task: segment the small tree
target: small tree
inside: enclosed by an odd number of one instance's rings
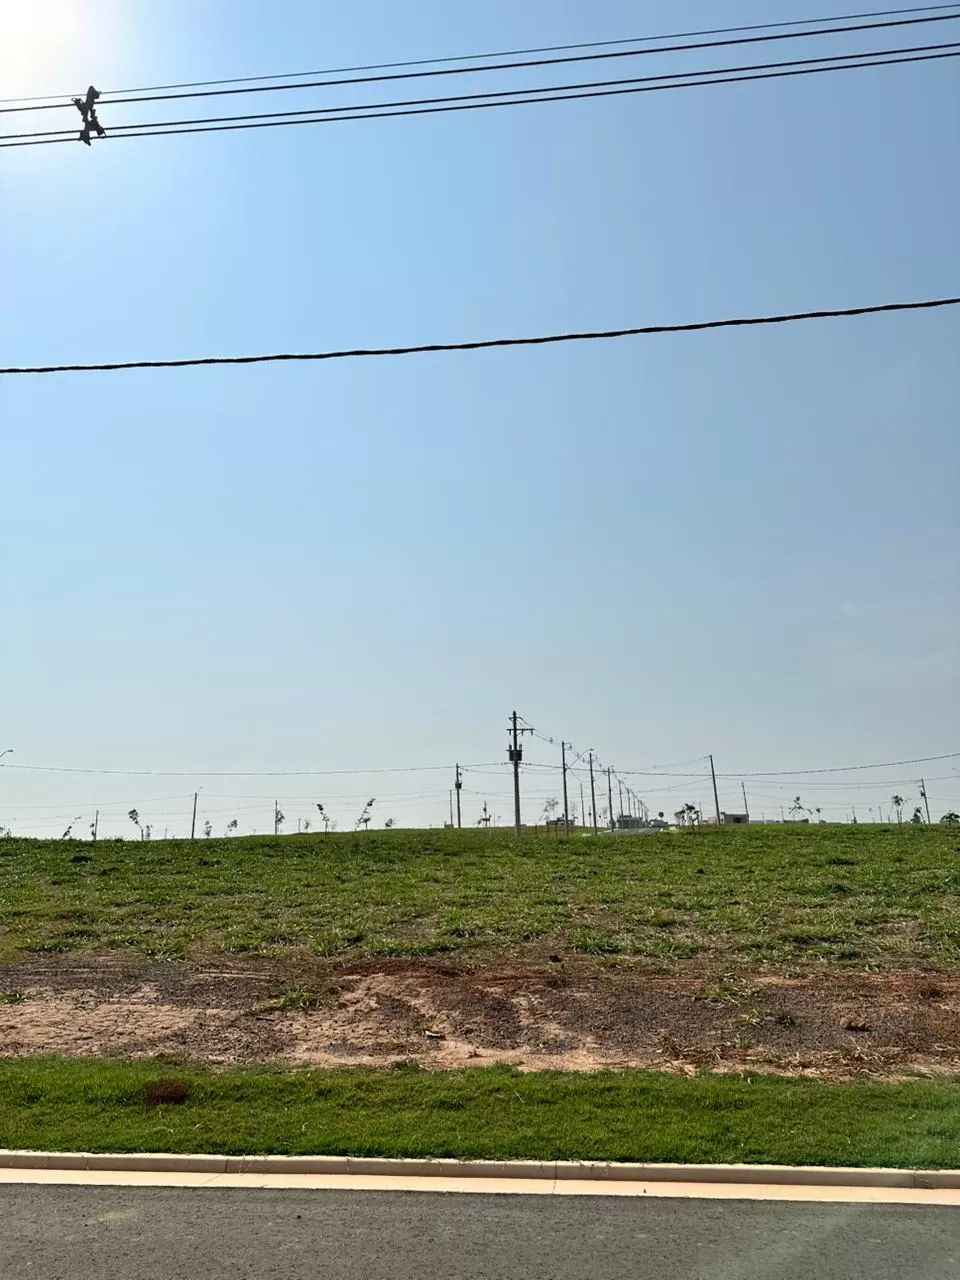
[[[799,795],[797,795],[794,800],[789,810],[795,821],[800,821],[803,814],[805,813],[809,816],[809,810],[805,808]]]
[[[205,838],[209,839],[212,834],[212,823],[209,819],[204,822],[203,833]]]
[[[949,811],[942,816],[940,820],[941,823],[949,825],[960,825],[960,813],[953,811]]]
[[[913,811],[912,815],[910,819],[911,824],[923,824],[923,814],[920,806],[916,806]]]
[[[369,829],[369,824],[371,820],[371,809],[376,800],[372,797],[366,804],[362,812],[355,825],[355,830],[359,830],[360,826],[364,826],[365,831]]]
[[[395,819],[391,817],[385,821],[385,829],[391,829],[395,824]]]
[[[311,828],[311,820],[308,818],[303,821],[303,829],[304,833],[308,833]]]
[[[891,802],[896,810],[898,824],[902,824],[902,811],[904,803],[904,798],[898,794],[894,794],[891,798]]]
[[[324,805],[318,802],[316,806],[320,814],[324,829],[325,835],[330,829],[331,821],[325,810]]]
[[[238,819],[234,817],[227,825],[225,831],[225,835],[228,836],[232,835],[238,828]]]
[[[137,828],[140,833],[140,838],[143,839],[144,835],[143,829],[138,812],[136,808],[132,808],[128,813],[128,818]]]

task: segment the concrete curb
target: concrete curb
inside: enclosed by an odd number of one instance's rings
[[[960,1170],[873,1169],[806,1166],[644,1164],[589,1162],[462,1161],[443,1159],[386,1159],[330,1156],[232,1156],[202,1155],[65,1153],[0,1150],[0,1170],[68,1170],[94,1172],[171,1173],[217,1175],[228,1174],[383,1177],[410,1178],[501,1179],[567,1181],[735,1185],[801,1187],[900,1188],[931,1190],[960,1190]]]

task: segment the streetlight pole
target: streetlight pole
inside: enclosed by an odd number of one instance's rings
[[[570,831],[570,824],[568,794],[566,752],[568,744],[563,741],[561,743],[562,767],[563,795],[564,821],[565,834],[569,837]]]
[[[594,835],[598,834],[594,770],[594,759],[592,750],[589,754],[589,764],[590,782],[591,800],[592,822]]]

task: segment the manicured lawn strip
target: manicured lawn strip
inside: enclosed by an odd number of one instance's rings
[[[189,841],[64,842],[0,839],[0,962],[25,953],[87,953],[116,948],[164,959],[215,954],[312,955],[334,959],[437,955],[479,961],[531,949],[634,958],[665,966],[687,959],[740,968],[767,965],[794,970],[960,965],[960,831],[948,827],[863,825],[757,826],[651,836],[554,837],[480,831],[406,831]]]
[[[499,1067],[436,1074],[415,1069],[288,1072],[246,1068],[222,1073],[171,1065],[85,1060],[28,1059],[0,1061],[0,1147],[54,1150],[312,1154],[403,1157],[509,1158],[676,1162],[727,1162],[960,1168],[960,1081],[919,1081],[893,1084],[865,1081],[837,1084],[772,1077],[703,1075],[693,1078],[638,1072],[524,1074]],[[190,1095],[183,1105],[148,1108],[143,1101],[146,1086],[166,1077],[186,1082]]]

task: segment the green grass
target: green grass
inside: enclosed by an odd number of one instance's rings
[[[522,1074],[503,1067],[434,1074],[416,1069],[286,1073],[259,1069],[222,1072],[154,1064],[43,1059],[0,1062],[0,1147],[57,1150],[308,1154],[312,1153],[417,1157],[588,1159],[620,1161],[798,1163],[869,1166],[960,1167],[960,1081],[833,1084],[769,1077],[701,1076],[690,1078],[635,1072],[610,1072],[586,1076],[558,1073]],[[170,1077],[186,1082],[190,1091],[185,1105],[149,1108],[142,1101],[148,1084]]]
[[[21,953],[60,953],[123,949],[167,959],[210,953],[310,954],[332,958],[440,955],[475,960],[518,953],[564,950],[608,959],[640,957],[664,965],[691,958],[734,967],[772,966],[803,971],[825,967],[956,966],[960,957],[960,833],[950,828],[857,826],[744,827],[653,837],[525,837],[518,842],[505,832],[398,831],[344,835],[175,842],[75,843],[0,840],[0,960]]]

